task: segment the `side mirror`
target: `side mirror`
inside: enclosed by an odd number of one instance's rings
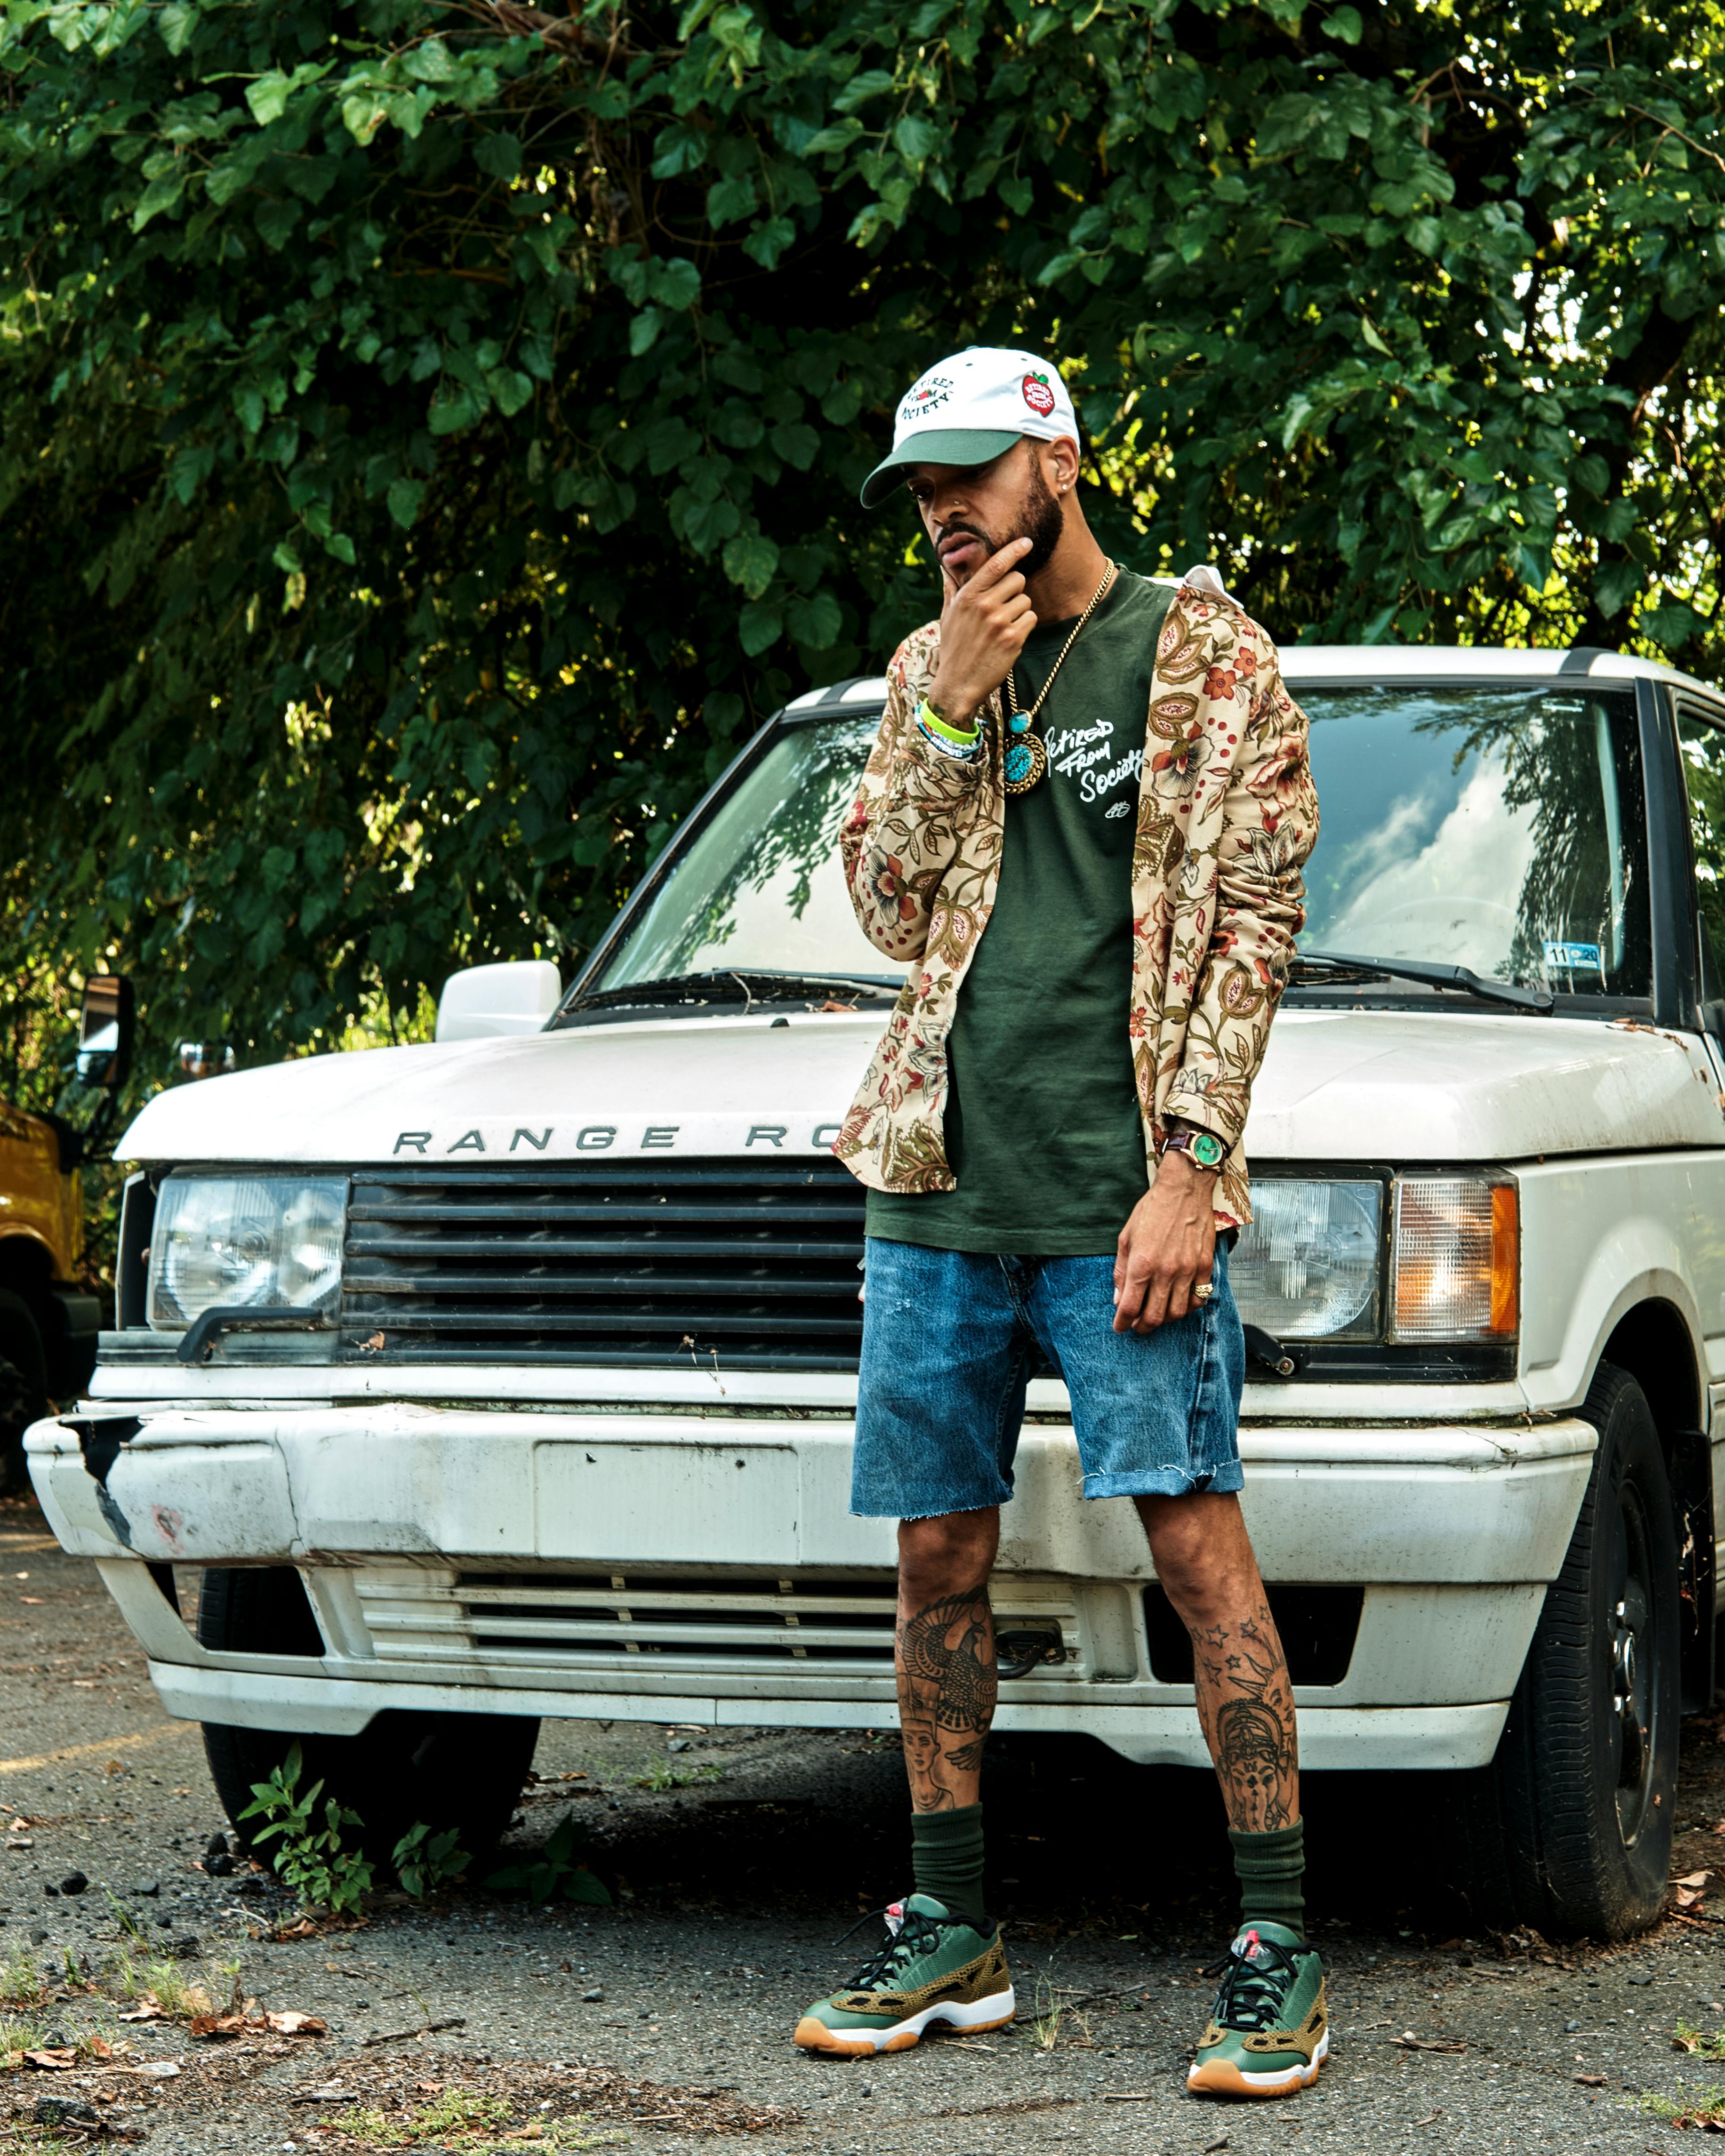
[[[84,1085],[116,1093],[123,1084],[131,1064],[135,1024],[135,1003],[131,983],[124,976],[101,973],[88,979],[84,995],[76,1065],[77,1077]]]
[[[183,1079],[196,1081],[234,1071],[235,1065],[235,1052],[231,1044],[221,1041],[181,1041],[177,1045],[178,1075]]]
[[[445,983],[439,1004],[435,1040],[440,1043],[539,1032],[561,1001],[562,986],[557,968],[548,961],[521,961],[477,966],[453,973]]]

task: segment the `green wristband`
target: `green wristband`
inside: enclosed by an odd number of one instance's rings
[[[979,738],[979,729],[973,726],[968,731],[962,731],[953,726],[939,714],[926,697],[922,702],[916,715],[916,721],[922,728],[957,747],[968,749],[975,747]]]

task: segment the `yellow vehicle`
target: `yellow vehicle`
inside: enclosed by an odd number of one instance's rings
[[[79,1096],[95,1096],[95,1108],[81,1125],[59,1113],[30,1113],[0,1101],[0,1491],[28,1488],[21,1440],[28,1424],[85,1388],[94,1364],[101,1304],[75,1277],[83,1241],[80,1168],[110,1122],[131,1055],[134,1007],[131,983],[120,975],[93,976],[85,991],[76,1065]]]

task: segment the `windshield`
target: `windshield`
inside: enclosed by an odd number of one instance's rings
[[[1351,687],[1299,692],[1312,722],[1311,756],[1322,808],[1322,838],[1307,870],[1308,913],[1301,950],[1460,965],[1487,979],[1543,984],[1558,994],[1645,996],[1651,978],[1645,831],[1636,723],[1629,696],[1532,689]],[[607,991],[710,972],[901,981],[904,970],[877,953],[856,927],[838,860],[837,836],[878,727],[871,716],[799,725],[783,732],[691,839],[592,990]],[[1416,983],[1384,982],[1384,993],[1430,993]]]
[[[876,978],[897,987],[906,969],[874,950],[856,924],[838,856],[838,835],[880,725],[877,715],[798,726],[783,732],[711,814],[670,868],[653,901],[593,989],[604,991],[714,971]]]
[[[1322,839],[1307,870],[1307,917],[1301,949],[1461,965],[1488,979],[1544,984],[1556,993],[1646,995],[1651,973],[1638,729],[1629,696],[1498,689],[1384,689],[1312,692],[1299,699],[1311,717],[1311,758],[1321,800]]]

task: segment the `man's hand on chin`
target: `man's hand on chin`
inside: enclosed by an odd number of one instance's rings
[[[1215,1171],[1198,1168],[1183,1152],[1163,1156],[1154,1183],[1137,1204],[1119,1237],[1114,1270],[1115,1302],[1114,1331],[1145,1333],[1167,1321],[1183,1317],[1194,1305],[1193,1290],[1210,1280],[1216,1235],[1214,1210]]]

